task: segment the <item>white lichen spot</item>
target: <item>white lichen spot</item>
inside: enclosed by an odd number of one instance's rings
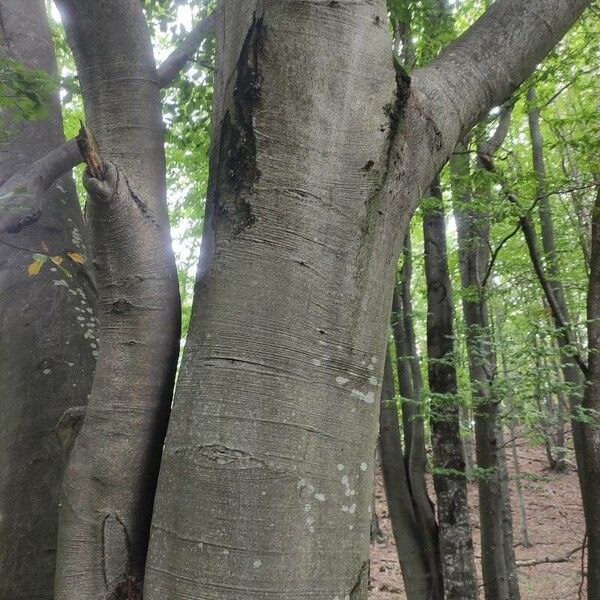
[[[346,486],[349,485],[349,480],[347,475],[344,475],[341,480],[342,484]]]
[[[316,493],[314,497],[315,497],[316,500],[320,502],[324,502],[326,498],[324,494],[320,493]]]
[[[309,532],[312,533],[314,533],[315,529],[314,526],[310,526],[309,528]]]
[[[370,376],[368,382],[369,380],[369,384],[373,386],[377,386],[378,385],[378,381],[376,377],[374,376]]]
[[[336,383],[340,385],[344,385],[348,383],[349,381],[349,379],[341,376],[337,376],[339,377],[336,377]]]
[[[256,568],[260,568],[262,564],[262,561],[260,560],[255,560],[253,564],[253,567]]]
[[[345,468],[343,464],[338,464],[337,466],[337,470],[340,471],[344,470],[344,468]]]
[[[360,469],[362,472],[366,472],[368,468],[368,467],[367,463],[363,462],[360,465]]]
[[[374,392],[371,391],[366,394],[363,397],[364,402],[368,404],[373,404],[375,400],[375,397]]]
[[[230,550],[226,549],[224,550],[223,551],[223,555],[227,556],[229,555],[229,551]]]
[[[347,511],[351,514],[354,514],[356,510],[357,505],[354,503],[349,507],[349,511]]]
[[[350,532],[351,531],[355,528],[354,527],[351,523],[348,528],[349,528]]]
[[[73,367],[74,365],[74,363],[72,362],[67,362],[67,364],[69,367]]]
[[[306,522],[309,525],[313,525],[315,523],[315,519],[312,517],[307,517]]]
[[[53,284],[58,287],[63,287],[67,288],[69,287],[67,282],[63,279],[59,279],[61,280],[53,280]]]
[[[308,504],[305,504],[304,511],[309,513],[312,507],[310,503],[306,503]]]
[[[297,485],[297,489],[299,490],[304,487],[305,487],[306,483],[305,479],[304,478],[300,478],[302,479],[299,479]]]
[[[316,366],[320,366],[321,365],[321,361],[320,360],[315,358],[316,359],[312,359],[312,364]]]
[[[45,375],[47,375],[51,373],[51,370],[49,369],[45,369],[41,372]]]

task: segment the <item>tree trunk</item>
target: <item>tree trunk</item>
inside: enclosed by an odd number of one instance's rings
[[[89,266],[74,262],[68,255],[87,257],[86,231],[71,175],[54,178],[77,162],[76,158],[57,172],[51,170],[44,157],[64,142],[60,105],[56,94],[43,120],[14,122],[7,113],[2,115],[2,136],[0,143],[0,326],[0,469],[0,597],[12,600],[48,600],[52,598],[58,513],[58,491],[64,459],[54,431],[65,411],[86,404],[91,385],[97,349],[95,310],[96,297]],[[0,56],[21,61],[26,65],[57,74],[54,51],[43,0],[23,0],[0,4]],[[28,266],[34,262],[33,254],[39,254],[45,261],[38,275],[28,276]],[[78,154],[74,145],[61,157],[67,161]],[[63,263],[59,266],[52,262],[50,256]]]
[[[59,4],[77,65],[89,125],[98,142],[103,167],[97,174],[88,167],[84,181],[90,197],[89,214],[100,301],[100,355],[85,421],[74,446],[66,472],[61,505],[55,600],[105,599],[143,576],[153,501],[162,446],[167,423],[179,343],[179,306],[177,281],[166,210],[163,128],[156,71],[149,35],[141,6],[137,0],[108,0],[101,4],[62,0]]]
[[[312,595],[362,600],[367,596],[369,541],[369,506],[372,499],[373,459],[377,435],[378,403],[394,269],[391,255],[384,261],[375,232],[381,216],[371,199],[378,176],[375,161],[383,150],[386,136],[383,108],[393,97],[393,71],[384,4],[250,2],[225,2],[217,28],[217,73],[208,214],[194,308],[163,458],[144,595],[147,600],[208,595],[213,598],[295,598]],[[309,87],[301,73],[312,73]]]
[[[581,485],[588,543],[588,566],[587,570],[588,584],[588,600],[600,600],[600,508],[598,502],[600,495],[600,427],[599,423],[600,405],[600,183],[596,182],[597,193],[592,216],[592,236],[589,285],[587,301],[588,339],[589,356],[588,361],[588,382],[585,388],[583,400],[583,408],[591,419],[581,424],[582,470],[579,477]]]
[[[470,167],[468,155],[463,146],[457,146],[457,152],[451,159],[454,190],[454,213],[457,226],[461,280],[464,291],[462,301],[466,332],[470,379],[472,388],[475,426],[477,466],[482,470],[478,479],[480,500],[480,524],[482,555],[482,570],[486,600],[516,600],[519,596],[512,544],[512,528],[509,499],[507,495],[506,476],[498,441],[498,400],[492,397],[490,386],[495,368],[495,359],[491,336],[487,302],[482,282],[487,263],[487,245],[484,238],[490,232],[484,217],[472,209],[471,187],[469,181]]]
[[[464,452],[460,437],[460,423],[456,373],[454,364],[453,305],[451,284],[449,275],[445,231],[445,222],[439,176],[431,187],[437,202],[436,206],[424,210],[423,221],[425,252],[425,267],[427,283],[427,339],[429,386],[432,398],[431,417],[432,439],[435,469],[434,474],[440,535],[440,551],[444,585],[444,598],[451,600],[478,599],[478,594],[467,495],[467,482],[465,473]]]
[[[568,389],[569,400],[572,412],[574,415],[581,401],[582,389],[584,378],[572,355],[573,350],[568,331],[571,321],[570,312],[565,298],[564,287],[560,278],[560,268],[556,250],[553,218],[547,190],[544,159],[543,138],[540,126],[539,110],[535,104],[536,100],[535,88],[531,87],[528,91],[527,98],[530,105],[528,117],[532,151],[532,158],[538,186],[538,203],[541,228],[541,238],[544,255],[544,262],[548,283],[566,327],[555,321],[557,329],[557,342],[560,350],[561,364],[564,381]],[[580,454],[579,448],[581,435],[579,422],[575,417],[572,421],[572,426],[576,457]]]
[[[144,590],[146,600],[243,597],[288,600],[305,597],[363,599],[367,598],[369,523],[378,410],[376,400],[382,376],[395,266],[407,225],[423,191],[446,161],[460,137],[496,104],[506,99],[586,7],[589,0],[558,0],[543,14],[554,25],[549,33],[538,17],[547,4],[541,0],[504,0],[494,3],[474,27],[408,82],[399,69],[394,77],[384,1],[364,2],[224,0],[218,21],[214,126],[208,213],[193,313],[162,462]],[[511,28],[511,36],[492,35],[499,28]]]
[[[397,405],[393,402],[394,394],[393,377],[391,359],[387,353],[381,397],[380,420],[380,444],[384,482],[391,524],[408,600],[424,600],[443,599],[440,572],[431,572],[430,565],[431,561],[427,556],[430,544],[426,538],[427,532],[420,527],[410,490],[400,436]]]
[[[527,548],[531,547],[531,545],[528,532],[526,510],[521,481],[520,476],[520,468],[516,438],[517,440],[517,432],[514,421],[511,418],[510,425],[510,431],[511,439],[510,441],[514,472],[515,485],[519,510],[521,530],[521,542],[523,547]]]

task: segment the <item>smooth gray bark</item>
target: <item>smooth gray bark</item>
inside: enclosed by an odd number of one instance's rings
[[[61,0],[59,5],[78,70],[89,128],[94,132],[104,166],[101,174],[86,172],[84,182],[89,193],[89,217],[100,302],[99,323],[101,346],[92,392],[84,423],[71,452],[62,489],[55,600],[103,599],[118,594],[143,576],[153,501],[163,440],[168,417],[179,342],[179,305],[177,281],[166,210],[162,116],[155,64],[149,34],[140,3],[135,0],[109,0],[100,4]]]
[[[367,598],[369,522],[379,397],[390,307],[394,262],[381,260],[377,229],[382,219],[373,193],[382,175],[376,162],[383,151],[389,124],[383,107],[394,98],[394,77],[383,3],[244,2],[226,1],[217,23],[217,69],[209,209],[192,319],[162,463],[144,594],[146,599],[215,598]],[[311,74],[311,86],[301,75]]]
[[[431,544],[422,537],[429,534],[420,524],[415,505],[411,493],[405,458],[402,451],[397,407],[394,398],[393,371],[389,351],[386,358],[381,396],[379,440],[382,462],[382,470],[391,524],[408,600],[430,600],[443,597],[440,571],[431,573],[431,558],[426,556]],[[437,544],[437,531],[434,543]],[[436,556],[438,564],[440,556]]]
[[[407,82],[399,73],[394,93],[390,43],[383,0],[366,3],[320,1],[226,0],[217,23],[217,70],[209,210],[192,319],[162,463],[144,591],[146,600],[257,598],[289,599],[306,598],[365,600],[367,592],[369,515],[378,411],[375,402],[382,377],[394,270],[408,221],[423,192],[453,150],[462,132],[512,92],[565,32],[589,2],[498,0],[474,29],[427,67],[417,72],[407,97]],[[549,34],[539,16],[541,8],[554,27]],[[514,31],[512,36],[495,36],[498,27]]]
[[[51,600],[55,562],[59,481],[63,466],[63,456],[55,436],[55,429],[65,410],[86,404],[94,370],[96,346],[95,293],[88,265],[74,263],[65,253],[70,252],[87,257],[86,232],[72,178],[60,175],[69,170],[78,151],[72,145],[53,152],[64,140],[59,102],[56,95],[49,106],[47,116],[40,120],[14,122],[7,113],[2,115],[2,136],[0,140],[0,315],[0,521],[0,598],[14,600]],[[14,59],[52,74],[57,73],[54,51],[43,0],[21,0],[15,3],[4,0],[0,2],[0,56]],[[35,253],[60,257],[72,277],[68,277],[48,258],[37,276],[28,276],[28,267]]]

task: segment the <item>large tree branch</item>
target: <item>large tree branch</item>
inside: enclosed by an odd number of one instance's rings
[[[436,108],[443,108],[444,112],[452,114],[452,130],[456,127],[464,135],[493,107],[504,103],[560,40],[592,0],[497,0],[474,25],[450,45],[430,64],[416,71],[413,76],[414,85],[427,96]],[[450,139],[450,145],[454,145],[454,140]]]
[[[179,46],[170,54],[158,68],[158,84],[160,88],[168,87],[175,79],[183,67],[190,61],[202,42],[213,30],[215,25],[217,9],[199,22],[183,40]]]
[[[17,233],[29,225],[35,223],[41,215],[40,201],[46,197],[41,193],[49,188],[56,180],[82,161],[75,140],[71,140],[61,145],[33,163],[27,170],[18,172],[6,181],[0,189],[1,196],[0,205],[2,215],[0,219],[0,233]]]

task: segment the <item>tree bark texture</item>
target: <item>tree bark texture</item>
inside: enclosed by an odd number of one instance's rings
[[[464,452],[460,436],[460,422],[456,373],[454,362],[453,303],[446,244],[445,219],[439,177],[436,177],[431,190],[437,205],[424,208],[423,221],[427,291],[427,342],[429,387],[431,395],[431,423],[434,466],[434,483],[436,492],[438,520],[440,532],[440,553],[444,583],[444,597],[448,600],[470,599],[476,600],[478,595],[467,493],[467,481],[465,471]]]
[[[0,141],[0,328],[0,553],[0,598],[15,600],[48,600],[52,598],[57,532],[59,483],[63,466],[63,456],[54,431],[65,411],[86,404],[93,376],[97,346],[96,296],[88,261],[84,264],[71,260],[66,253],[89,259],[86,244],[86,231],[71,175],[56,177],[70,168],[76,147],[56,151],[49,161],[45,157],[64,142],[59,100],[57,96],[52,99],[47,116],[35,121],[13,121],[7,113],[2,115],[2,137]],[[17,2],[0,2],[0,56],[17,60],[28,66],[56,74],[54,51],[43,0],[25,0]],[[38,275],[27,276],[34,254],[44,255],[45,261]],[[51,256],[60,261],[67,274],[51,260]]]
[[[384,1],[358,2],[248,0],[242,4],[226,0],[217,19],[217,73],[208,214],[191,323],[162,462],[144,591],[146,600],[258,598],[365,600],[367,593],[369,522],[378,409],[376,402],[382,376],[395,266],[410,217],[424,190],[452,152],[460,136],[493,106],[505,100],[570,26],[588,1],[500,0],[476,26],[477,35],[467,34],[426,68],[415,73],[407,95],[408,81],[398,71],[395,88]],[[553,33],[541,36],[540,10],[553,22]],[[509,41],[491,32],[504,25],[516,29]]]
[[[410,485],[402,449],[397,408],[394,398],[393,371],[390,357],[387,353],[381,397],[379,440],[383,478],[391,524],[408,600],[424,600],[443,599],[441,570],[431,571],[431,559],[427,555],[431,550],[430,541],[424,538],[428,533],[420,524],[410,489]],[[436,562],[439,566],[439,555]],[[437,534],[435,540],[437,545]],[[433,549],[437,550],[434,544]]]
[[[378,406],[390,303],[394,261],[382,259],[375,231],[383,217],[372,202],[389,123],[383,107],[394,99],[392,59],[383,4],[246,2],[243,6],[225,1],[217,26],[217,79],[208,221],[204,237],[192,327],[189,333],[162,464],[145,591],[145,598],[291,598],[366,598],[368,578],[369,524]],[[307,87],[303,74],[310,73],[313,84]]]
[[[581,423],[582,469],[580,477],[588,543],[588,600],[600,600],[600,513],[598,505],[598,498],[600,494],[600,431],[599,427],[600,403],[600,186],[597,182],[597,193],[592,215],[592,236],[589,285],[587,301],[588,336],[588,381],[585,388],[582,407],[588,412],[592,422]]]
[[[177,280],[166,211],[163,128],[156,70],[150,39],[141,6],[136,0],[111,0],[100,4],[61,0],[59,5],[77,65],[89,128],[95,134],[103,167],[98,174],[87,170],[84,182],[89,194],[89,217],[100,302],[100,355],[84,424],[74,444],[63,484],[59,533],[59,547],[55,600],[104,599],[143,576],[160,455],[168,418],[179,343],[179,305]]]

